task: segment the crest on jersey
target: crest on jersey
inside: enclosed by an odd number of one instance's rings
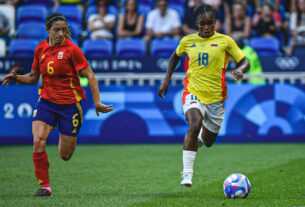
[[[59,52],[58,55],[58,59],[63,59],[63,56],[64,52]]]

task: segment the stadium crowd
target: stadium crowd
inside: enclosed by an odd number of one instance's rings
[[[27,39],[41,40],[47,37],[45,29],[45,17],[52,12],[62,13],[67,19],[72,32],[72,40],[84,50],[86,40],[92,40],[103,39],[111,41],[111,46],[110,55],[116,54],[116,45],[118,41],[126,38],[140,40],[145,42],[145,55],[154,55],[150,52],[152,40],[157,39],[180,39],[183,35],[194,33],[197,27],[194,23],[194,12],[202,3],[211,5],[217,12],[217,18],[216,31],[230,35],[234,40],[241,40],[247,45],[255,46],[254,40],[261,39],[271,47],[275,47],[273,54],[282,54],[289,55],[293,54],[295,46],[305,45],[305,0],[209,0],[47,0],[43,1],[35,0],[0,0],[0,56],[15,55],[10,50],[14,45],[14,40]]]

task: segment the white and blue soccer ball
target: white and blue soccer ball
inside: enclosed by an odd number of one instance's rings
[[[245,198],[249,195],[251,187],[250,183],[248,179],[245,175],[239,173],[235,173],[233,174],[232,174],[225,179],[223,184],[223,188],[225,196],[230,199],[233,198]]]

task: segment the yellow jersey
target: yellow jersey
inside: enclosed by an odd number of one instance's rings
[[[208,38],[203,38],[196,34],[188,35],[182,38],[176,50],[176,54],[180,56],[187,54],[189,58],[189,62],[187,75],[184,81],[185,89],[197,96],[202,103],[207,104],[211,104],[223,101],[227,98],[227,89],[225,81],[225,76],[226,70],[229,60],[229,54],[238,64],[245,56],[245,55],[232,38],[226,35],[215,32],[214,35]]]

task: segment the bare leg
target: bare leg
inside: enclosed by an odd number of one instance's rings
[[[45,150],[46,148],[46,141],[53,127],[41,121],[33,121],[32,126],[32,131],[34,139],[33,148],[33,159],[36,177],[41,187],[35,195],[36,196],[50,196],[52,191],[50,186],[49,175],[48,168],[49,170],[49,163],[47,154]]]
[[[202,132],[201,137],[206,147],[208,147],[208,148],[212,146],[216,140],[216,139],[218,135],[218,133],[216,133],[212,132],[205,128],[207,127],[203,126],[202,127]]]
[[[198,149],[198,140],[197,138],[201,128],[202,124],[203,117],[200,111],[196,108],[190,108],[186,113],[186,117],[188,121],[189,125],[189,127],[186,135],[184,141],[184,145],[183,149],[185,150],[192,151],[197,151]]]
[[[76,147],[76,143],[77,137],[68,136],[66,135],[60,134],[60,138],[58,148],[60,156],[64,161],[68,161],[71,158],[74,151]]]
[[[186,117],[188,121],[189,125],[189,127],[184,140],[183,153],[183,171],[181,185],[187,187],[188,187],[192,186],[193,166],[195,161],[196,155],[196,153],[198,149],[198,134],[199,134],[202,123],[203,118],[201,113],[199,109],[195,108],[190,108],[186,113]]]
[[[34,151],[36,153],[45,151],[46,145],[46,141],[49,135],[53,128],[53,127],[49,125],[44,122],[40,121],[33,121],[32,126],[32,131],[34,139],[33,149],[33,153]]]

